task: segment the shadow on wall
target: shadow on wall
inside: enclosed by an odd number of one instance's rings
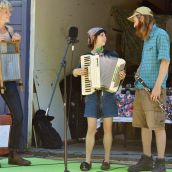
[[[68,75],[67,78],[67,89],[66,87],[67,93],[67,112],[69,127],[72,140],[73,139],[79,140],[81,138],[85,138],[87,130],[87,122],[86,118],[83,117],[84,111],[84,99],[81,93],[81,78],[79,77],[76,78],[71,75]],[[64,95],[64,81],[63,79],[60,83],[60,87],[62,94],[63,97]]]

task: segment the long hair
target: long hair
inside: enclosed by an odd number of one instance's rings
[[[143,40],[144,40],[148,37],[151,30],[151,26],[155,23],[155,21],[153,17],[154,16],[147,15],[138,15],[137,17],[139,21],[139,22],[136,28],[136,35]],[[142,21],[140,20],[141,16],[145,17],[144,18],[144,20]]]

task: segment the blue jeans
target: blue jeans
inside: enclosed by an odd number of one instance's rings
[[[101,117],[105,118],[110,117],[114,117],[117,112],[117,105],[115,103],[114,93],[110,93],[105,91],[97,91],[92,94],[85,97],[85,106],[84,117],[100,118]]]
[[[21,102],[19,94],[17,87],[17,83],[12,81],[13,82],[9,81],[11,82],[5,82],[4,84],[6,89],[4,93],[5,94],[1,94],[11,113],[12,117],[12,124],[11,128],[10,137],[9,148],[15,149],[19,149],[20,140],[22,131],[22,126],[23,114]]]

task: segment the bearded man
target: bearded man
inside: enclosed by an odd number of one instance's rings
[[[134,23],[134,27],[136,30],[136,35],[144,41],[142,52],[141,62],[137,72],[142,79],[143,79],[145,83],[152,91],[150,95],[145,91],[143,86],[137,80],[135,83],[135,87],[136,89],[134,105],[133,120],[132,124],[134,128],[135,127],[141,128],[141,134],[143,150],[143,154],[137,164],[131,166],[127,169],[130,172],[149,171],[156,172],[166,172],[164,153],[165,154],[166,141],[165,120],[165,114],[161,110],[156,101],[158,100],[164,103],[166,95],[166,83],[168,71],[170,60],[170,44],[169,37],[166,31],[158,27],[155,23],[153,13],[150,8],[144,7],[139,7],[134,11],[133,15],[127,19]],[[157,157],[154,164],[153,159],[151,152],[152,132],[154,130],[156,139],[157,153]]]

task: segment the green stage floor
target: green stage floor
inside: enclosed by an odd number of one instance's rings
[[[7,159],[4,159],[0,160],[2,168],[0,168],[0,172],[64,172],[64,164],[62,160],[54,160],[39,158],[26,158],[32,162],[32,165],[30,166],[23,167],[19,166],[9,165],[8,166]],[[68,170],[71,172],[80,172],[79,165],[80,167],[80,162],[76,161],[70,161],[72,160],[68,161]],[[108,171],[123,172],[127,172],[128,165],[111,164],[111,169]],[[93,163],[92,168],[90,171],[91,172],[102,172],[102,170],[100,168],[101,163]],[[172,169],[168,170],[166,171],[168,172],[172,172]]]

